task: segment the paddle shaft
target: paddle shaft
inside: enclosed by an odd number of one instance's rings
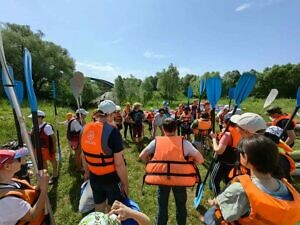
[[[58,157],[60,161],[62,157],[62,153],[61,151],[60,142],[59,131],[57,127],[58,127],[57,121],[57,117],[58,113],[57,112],[56,95],[56,84],[54,80],[53,80],[52,84],[53,88],[53,103],[54,107],[55,121],[55,128],[57,137],[58,151]]]
[[[293,113],[289,119],[282,132],[280,137],[281,139],[284,133],[285,133],[292,122],[293,119],[297,113],[300,107],[296,106]]]
[[[14,120],[16,129],[18,142],[18,146],[23,146],[23,142],[21,132],[20,127],[16,113],[15,109],[13,109]]]

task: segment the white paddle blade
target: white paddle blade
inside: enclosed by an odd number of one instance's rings
[[[78,71],[77,70],[74,74],[73,78],[74,78],[77,84],[78,89],[78,93],[81,94],[83,90],[84,84],[84,76],[82,72]]]
[[[77,82],[74,78],[74,77],[70,79],[70,84],[71,90],[73,94],[73,95],[77,101],[78,97],[79,99],[79,92],[77,84]]]
[[[271,90],[266,99],[263,107],[264,108],[268,107],[275,99],[276,98],[278,94],[278,90],[276,89],[271,89]]]

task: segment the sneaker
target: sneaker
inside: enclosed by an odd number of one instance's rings
[[[49,184],[51,185],[57,183],[58,179],[58,176],[54,177],[53,175],[49,180]]]

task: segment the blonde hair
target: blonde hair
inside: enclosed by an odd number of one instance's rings
[[[136,101],[133,105],[133,109],[137,109],[135,108],[140,107],[143,105],[141,103],[137,102]]]

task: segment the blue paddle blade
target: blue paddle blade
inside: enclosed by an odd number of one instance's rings
[[[205,184],[204,186],[203,183],[202,183],[199,188],[197,196],[194,198],[194,208],[196,209],[200,206],[204,191]]]
[[[200,82],[199,91],[201,96],[204,91],[205,89],[205,84],[206,82],[205,81],[207,80],[204,79],[200,80]]]
[[[25,76],[27,91],[28,98],[30,106],[32,112],[37,112],[37,102],[35,93],[33,88],[32,71],[32,62],[31,55],[28,49],[25,48],[24,51],[24,68]]]
[[[193,87],[189,86],[187,91],[187,95],[189,99],[192,97],[192,88]]]
[[[216,105],[221,96],[222,87],[221,80],[219,77],[211,77],[213,78],[209,78],[206,82],[206,87],[207,97],[213,109]]]
[[[228,96],[230,100],[234,99],[234,97],[235,87],[230,87],[228,92]]]
[[[15,80],[15,91],[17,99],[19,103],[20,106],[22,102],[24,97],[24,87],[22,82],[17,80]]]
[[[297,105],[295,106],[300,107],[300,87],[298,87],[297,94]]]
[[[243,100],[244,101],[247,98],[253,89],[256,81],[256,77],[254,74],[248,73],[243,73],[243,74],[240,78],[235,89],[234,96],[236,106],[239,106]]]

